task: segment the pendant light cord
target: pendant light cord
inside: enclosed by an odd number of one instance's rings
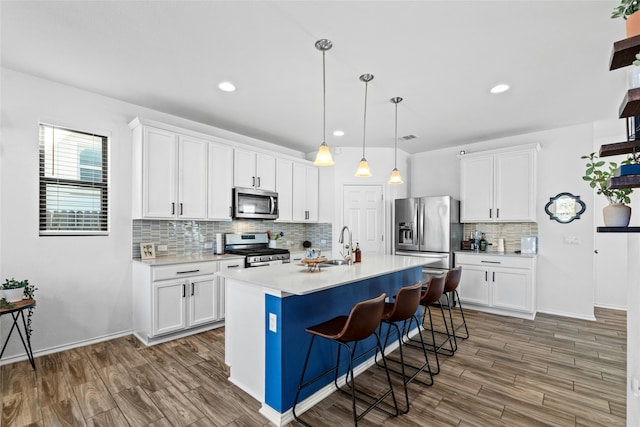
[[[394,162],[394,168],[398,169],[397,168],[397,116],[398,104],[396,101],[395,106],[395,140],[394,138],[395,143]]]
[[[368,81],[365,81],[365,90],[364,111],[364,118],[363,123],[364,121],[363,128],[363,152],[362,157],[364,160],[365,156],[365,149],[366,131],[366,127],[367,107],[367,99],[368,85]]]
[[[323,63],[323,143],[326,143],[326,85],[325,76],[326,72],[325,67],[325,50],[322,51]]]

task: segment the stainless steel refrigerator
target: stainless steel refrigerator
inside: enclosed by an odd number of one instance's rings
[[[447,270],[454,266],[454,250],[459,250],[462,238],[463,227],[459,220],[459,201],[447,196],[436,196],[419,198],[395,199],[395,255],[401,255],[418,256],[428,258],[423,269],[423,280],[428,280],[429,276],[436,274],[445,274]]]

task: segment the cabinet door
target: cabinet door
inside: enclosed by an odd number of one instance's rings
[[[535,203],[535,150],[525,150],[495,155],[495,167],[496,181],[495,194],[496,220],[501,221],[536,221]]]
[[[224,277],[216,276],[218,292],[219,308],[219,319],[224,319],[226,315],[226,286]],[[221,272],[226,271],[230,269],[240,269],[244,268],[244,259],[233,259],[235,260],[220,261],[219,266]]]
[[[179,202],[176,208],[178,217],[186,219],[207,219],[207,181],[208,159],[208,141],[186,136],[179,136],[179,165],[178,169],[179,173],[178,181],[179,189]]]
[[[278,194],[279,214],[278,221],[292,221],[293,183],[293,162],[285,159],[277,159],[276,166],[276,191]]]
[[[210,143],[209,148],[208,187],[208,219],[231,220],[233,178],[233,150],[231,147],[214,143]]]
[[[186,327],[185,299],[186,297],[186,284],[184,280],[170,280],[153,282],[152,331],[153,336],[181,330]]]
[[[307,221],[318,222],[318,202],[319,192],[318,187],[319,183],[318,172],[318,168],[313,166],[306,166],[306,182],[305,201],[305,205],[307,212]]]
[[[238,149],[234,149],[234,187],[252,188],[256,186],[256,157],[254,152]]]
[[[305,165],[295,163],[293,166],[293,199],[292,203],[293,217],[293,221],[299,222],[303,222],[307,220],[306,199],[306,169]]]
[[[493,206],[494,189],[493,170],[493,156],[483,156],[481,157],[474,157],[462,158],[460,166],[461,168],[461,188],[460,192],[461,206],[460,217],[462,222],[485,222],[494,220],[495,214]]]
[[[218,288],[214,276],[195,277],[190,279],[188,284],[189,318],[188,326],[195,326],[216,321],[219,317]]]
[[[529,270],[513,269],[494,269],[491,274],[492,305],[497,308],[503,308],[513,310],[532,312],[531,278],[531,274]]]
[[[469,303],[483,305],[489,305],[489,288],[488,286],[489,272],[486,268],[470,265],[461,265],[463,271],[459,285],[458,292],[462,301]]]
[[[143,182],[142,186],[143,208],[142,216],[146,218],[171,218],[175,217],[177,187],[176,170],[177,160],[176,135],[170,132],[153,128],[145,127],[143,135]]]
[[[256,154],[256,173],[257,179],[256,184],[256,188],[263,190],[275,191],[276,187],[276,159],[275,157],[263,154]]]

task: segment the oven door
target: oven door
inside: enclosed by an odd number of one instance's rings
[[[251,263],[246,267],[261,267],[275,265],[279,265],[283,263],[283,260],[275,260],[273,261],[260,261]]]

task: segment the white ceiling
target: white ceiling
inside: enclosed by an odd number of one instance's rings
[[[612,42],[624,38],[624,21],[610,19],[610,12],[618,1],[313,1],[4,1],[0,2],[2,66],[307,152],[314,151],[322,140],[322,54],[314,48],[315,40],[328,37],[335,45],[326,55],[327,81],[327,143],[331,146],[362,146],[364,85],[357,77],[368,72],[376,77],[369,85],[366,146],[394,146],[394,106],[388,99],[399,95],[404,98],[398,109],[398,136],[417,134],[411,142],[400,141],[399,148],[411,153],[615,117],[625,86],[625,71],[607,71]],[[489,95],[489,88],[500,82],[510,83],[513,89],[503,95]],[[239,89],[234,93],[222,93],[216,86],[222,80],[232,80]],[[330,133],[337,128],[347,133],[339,138]]]

